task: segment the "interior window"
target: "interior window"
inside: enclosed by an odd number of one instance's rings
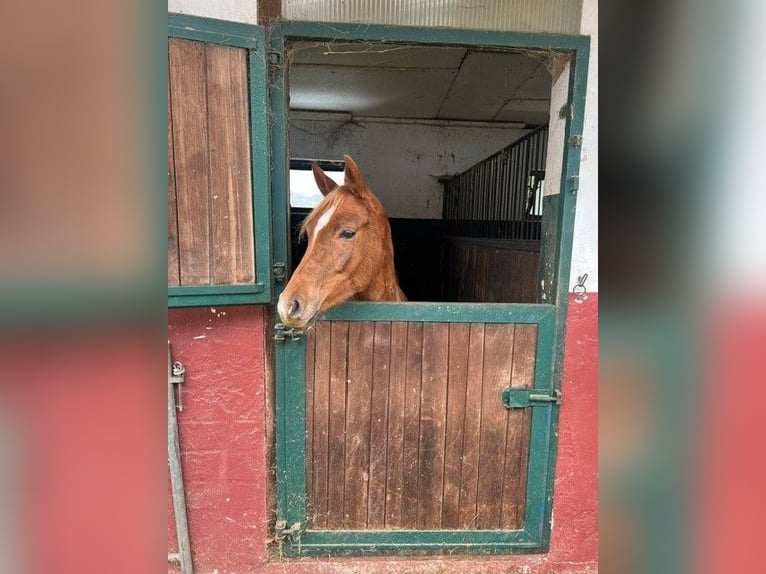
[[[344,165],[342,161],[334,161],[303,159],[291,159],[290,164],[289,178],[290,206],[294,208],[313,208],[321,202],[322,196],[315,182],[311,167],[312,162],[316,161],[333,180],[341,186],[344,181]]]

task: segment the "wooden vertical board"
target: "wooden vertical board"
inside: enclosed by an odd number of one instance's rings
[[[514,326],[503,324],[487,324],[485,328],[484,377],[482,396],[482,412],[478,484],[477,529],[491,529],[499,527],[501,518],[503,477],[508,413],[501,400],[501,391],[510,384],[513,347],[513,339]]]
[[[484,379],[483,373],[484,353],[484,324],[471,324],[470,328],[467,370],[467,382],[463,447],[463,455],[461,473],[459,519],[460,528],[476,529],[477,513],[477,495],[479,467],[479,448],[481,426],[482,390]]]
[[[309,523],[311,527],[322,528],[327,526],[328,500],[328,485],[330,481],[328,474],[328,451],[330,392],[331,338],[331,322],[318,321],[312,334],[315,342],[314,360],[313,397],[313,424],[310,428],[312,449],[307,451],[310,455],[307,459],[307,466],[311,467],[312,482],[307,481],[309,497],[312,502],[313,512]]]
[[[421,389],[423,324],[416,322],[410,322],[408,326],[407,348],[405,357],[406,371],[406,381],[404,413],[403,475],[402,496],[402,516],[401,527],[406,528],[416,528],[418,516],[418,484],[420,429],[420,409]]]
[[[385,526],[386,493],[388,436],[388,411],[391,363],[391,322],[376,322],[375,327],[372,357],[372,390],[370,400],[371,419],[370,426],[370,449],[367,524],[369,528],[381,528]]]
[[[467,374],[469,345],[470,325],[465,323],[449,324],[449,354],[445,441],[444,480],[444,488],[442,508],[442,529],[460,529],[460,487],[461,479],[467,385],[468,381]]]
[[[525,245],[520,246],[517,240],[494,240],[490,243],[482,243],[482,239],[453,237],[450,241],[449,265],[455,279],[451,280],[447,293],[450,300],[465,302],[473,301],[488,302],[536,302],[537,272],[539,253]]]
[[[206,44],[206,60],[208,107],[208,127],[211,203],[211,219],[213,243],[213,284],[249,283],[254,281],[254,248],[249,124],[247,50],[212,44]]]
[[[343,528],[343,508],[345,465],[345,428],[346,406],[347,355],[349,322],[336,321],[331,323],[330,380],[328,439],[328,499],[327,528]]]
[[[201,285],[210,283],[209,185],[205,47],[203,43],[169,38],[169,68],[171,91],[171,105],[173,113],[173,134],[178,222],[178,239],[181,285]]]
[[[314,450],[313,440],[314,434],[314,414],[315,409],[314,405],[315,389],[315,346],[316,342],[315,329],[306,333],[305,344],[305,379],[306,383],[305,394],[306,430],[306,453],[312,454]],[[311,456],[306,456],[306,483],[308,492],[307,501],[307,515],[310,519],[316,512],[314,505],[314,500],[311,494],[311,488],[314,483],[313,470],[313,465],[311,461]]]
[[[422,373],[419,459],[418,472],[418,527],[424,529],[440,529],[441,523],[443,489],[445,436],[447,401],[449,323],[423,323],[423,348]]]
[[[408,324],[403,322],[395,322],[391,324],[389,393],[388,406],[388,430],[386,492],[385,526],[389,528],[399,528],[402,524],[403,475],[404,458],[404,432],[407,364],[405,359],[407,355]]]
[[[168,281],[168,286],[178,286],[180,282],[179,255],[178,254],[178,235],[177,214],[173,141],[172,112],[171,106],[170,83],[168,85],[168,215],[168,242],[167,251],[168,257],[167,261]]]
[[[345,457],[344,515],[343,526],[349,529],[364,529],[367,525],[367,508],[370,446],[370,426],[372,375],[372,353],[374,337],[374,322],[351,322],[348,331],[348,363],[346,412]]]
[[[508,414],[508,426],[506,442],[505,463],[501,528],[508,529],[523,528],[526,497],[527,465],[529,449],[529,438],[531,418],[531,408],[520,410],[510,410]],[[517,324],[515,330],[511,387],[516,388],[531,388],[534,383],[537,334],[537,326]]]

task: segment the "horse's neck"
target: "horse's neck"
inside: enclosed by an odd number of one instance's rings
[[[385,265],[365,290],[358,294],[359,300],[374,301],[405,301],[406,299],[398,284],[393,262],[393,261]]]

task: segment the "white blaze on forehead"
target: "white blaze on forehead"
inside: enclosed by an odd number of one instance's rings
[[[313,239],[315,242],[320,230],[326,227],[333,215],[336,208],[336,204],[332,204],[319,218],[316,225],[314,231]]]

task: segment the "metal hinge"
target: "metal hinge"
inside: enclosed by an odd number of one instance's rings
[[[274,340],[280,342],[284,342],[288,337],[294,341],[299,339],[304,333],[301,331],[286,327],[284,324],[279,323],[275,325],[275,331]]]
[[[575,175],[574,175],[569,178],[569,184],[568,189],[570,193],[575,194],[576,194],[579,189],[579,176]]]
[[[505,388],[502,392],[502,401],[505,407],[511,409],[523,408],[539,406],[555,405],[557,406],[561,404],[562,396],[561,391],[557,390],[553,391],[547,391],[539,389],[519,389]]]
[[[286,266],[285,262],[278,261],[274,262],[272,268],[274,281],[277,283],[281,283],[285,280],[286,274]]]
[[[277,520],[275,526],[275,540],[280,541],[284,541],[288,539],[293,542],[299,542],[304,529],[302,523],[297,522],[288,528],[286,520]]]
[[[270,70],[280,70],[282,67],[282,56],[281,52],[277,51],[267,51],[267,62],[269,66]]]

